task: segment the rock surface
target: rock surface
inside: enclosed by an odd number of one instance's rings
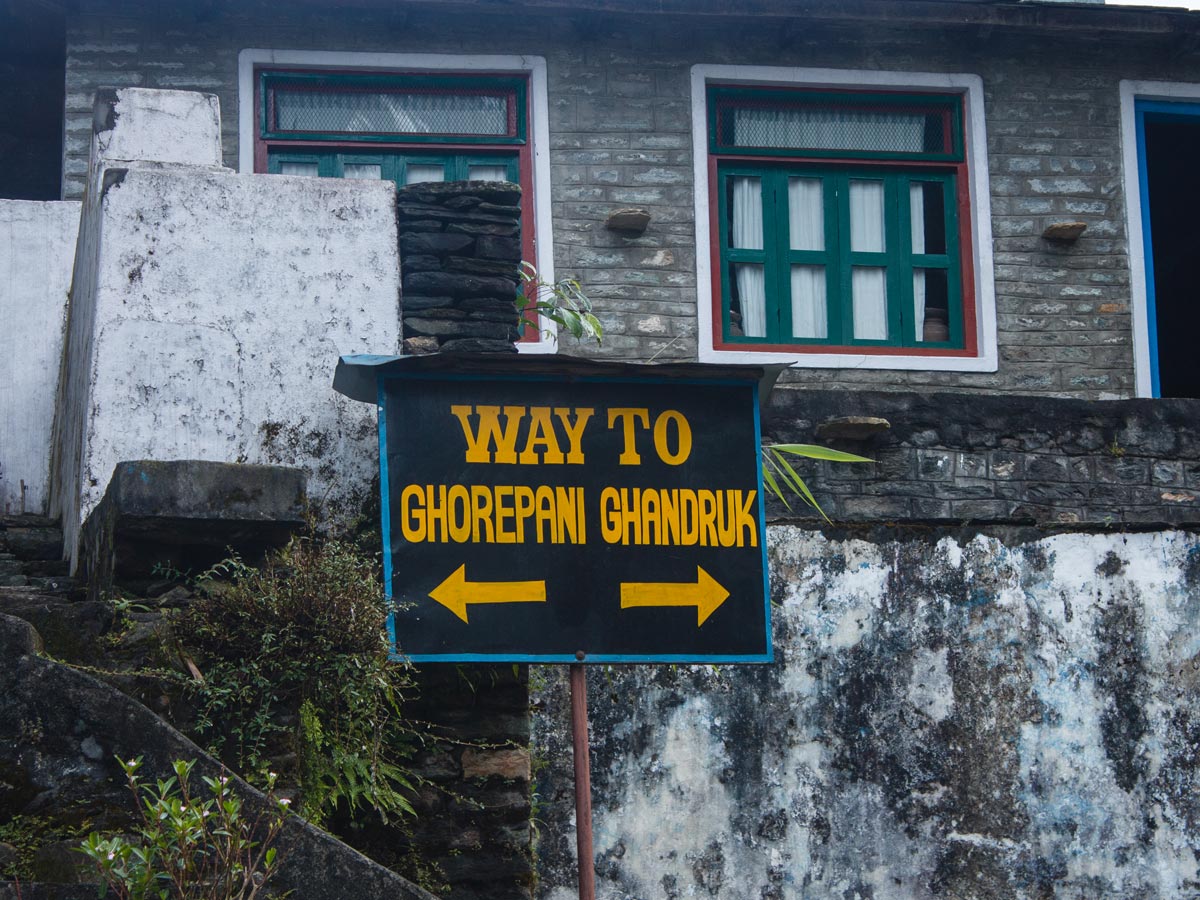
[[[174,759],[197,759],[194,777],[220,775],[223,771],[217,762],[139,703],[82,672],[36,655],[37,634],[28,623],[0,613],[0,786],[0,821],[16,815],[89,815],[97,828],[118,827],[129,818],[129,799],[115,758],[143,757],[146,778],[166,777]],[[273,884],[310,900],[333,900],[347,896],[347,885],[353,885],[353,896],[365,900],[433,900],[433,896],[298,818],[289,818],[278,843],[287,860]],[[30,900],[80,900],[95,897],[96,886],[76,889],[22,885],[19,894],[11,887],[0,886],[0,898]],[[239,780],[238,789],[250,810],[264,807],[266,797]]]

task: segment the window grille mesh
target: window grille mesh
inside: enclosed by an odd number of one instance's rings
[[[340,90],[307,91],[292,89],[277,89],[273,92],[275,126],[276,130],[312,133],[467,135],[504,136],[510,134],[507,95],[493,95],[423,92],[379,92]]]
[[[719,141],[726,146],[836,152],[948,153],[944,111],[926,108],[898,107],[882,109],[856,109],[824,104],[788,105],[761,103],[741,103],[725,107],[719,119]]]

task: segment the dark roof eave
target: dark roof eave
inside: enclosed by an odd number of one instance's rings
[[[1014,0],[740,0],[733,9],[727,0],[314,0],[322,5],[344,7],[384,7],[423,6],[445,11],[458,10],[560,14],[574,12],[636,17],[775,18],[799,19],[824,23],[858,23],[934,26],[967,26],[1098,33],[1119,32],[1128,35],[1173,35],[1200,28],[1200,12],[1165,8],[1149,8],[1066,2],[1018,2]]]

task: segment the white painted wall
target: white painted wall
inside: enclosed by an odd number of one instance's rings
[[[352,515],[378,464],[374,409],[335,394],[330,386],[338,356],[350,353],[396,353],[400,347],[399,259],[392,183],[242,174],[214,166],[105,160],[94,149],[70,322],[69,369],[73,374],[58,409],[62,443],[55,498],[62,515],[67,551],[74,561],[78,527],[100,500],[116,463],[132,459],[185,459],[298,465],[309,471],[309,495],[334,516]],[[115,122],[146,130],[144,145],[132,133],[107,143],[131,155],[164,146],[159,133],[181,120],[207,119],[194,139],[217,144],[220,124],[186,93],[178,99],[157,97],[157,114]]]
[[[1187,532],[1107,533],[933,535],[880,528],[869,539],[778,525],[769,529],[776,662],[770,666],[621,667],[593,680],[589,700],[598,897],[926,900],[953,898],[1181,898],[1195,895],[1200,842],[1196,827],[1195,733],[1200,652],[1200,538]],[[547,803],[543,813],[539,898],[561,900],[575,897],[569,804]],[[533,725],[534,752],[569,779],[569,704],[560,672],[544,672]]]
[[[51,431],[75,241],[79,225],[80,203],[13,201],[0,201],[0,513],[47,512]]]

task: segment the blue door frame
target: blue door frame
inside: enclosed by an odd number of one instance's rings
[[[1138,175],[1140,197],[1139,201],[1141,213],[1144,267],[1146,276],[1147,331],[1151,381],[1151,395],[1156,398],[1161,396],[1158,352],[1158,335],[1152,230],[1150,214],[1150,192],[1148,174],[1145,127],[1147,122],[1192,121],[1200,122],[1200,102],[1184,102],[1137,99],[1135,103],[1135,111]]]

